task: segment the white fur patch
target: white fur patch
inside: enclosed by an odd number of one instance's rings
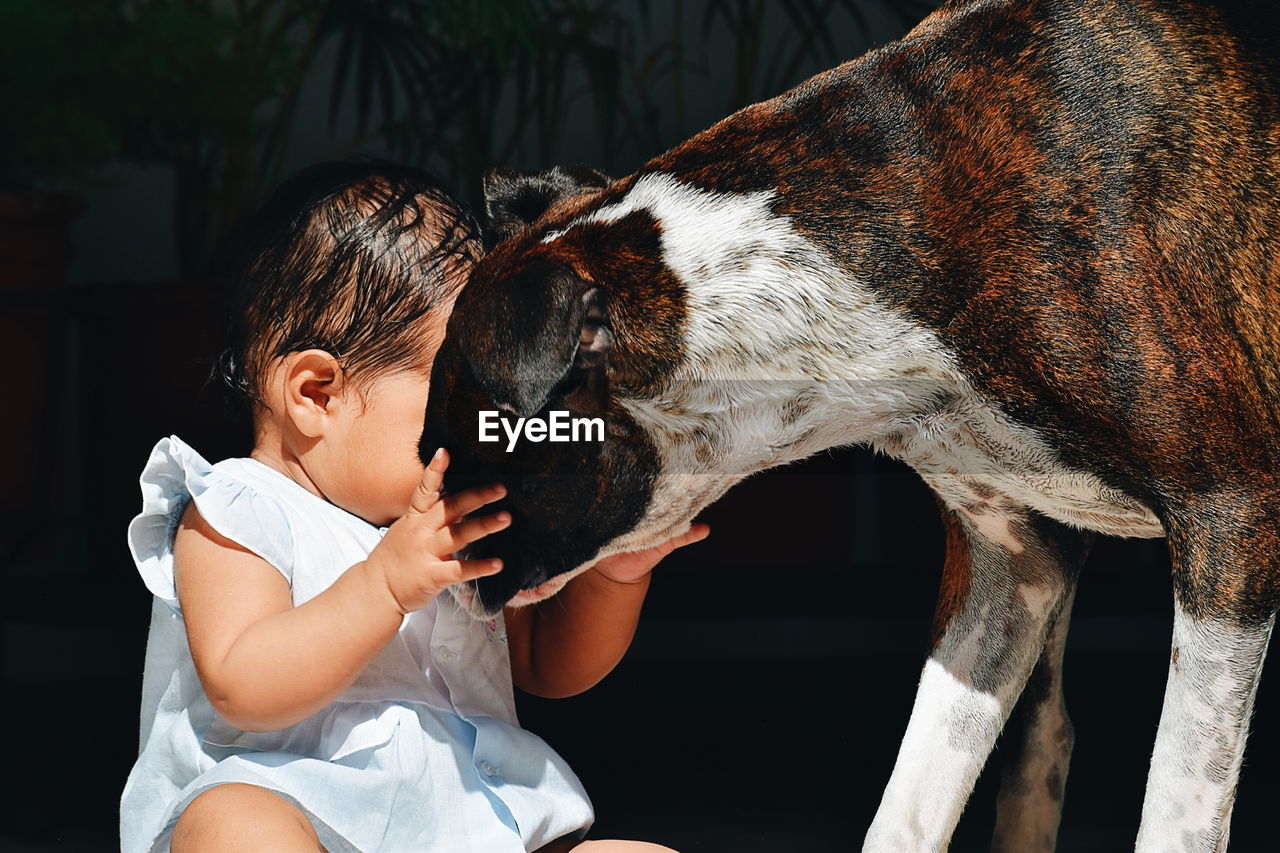
[[[999,516],[1003,507],[1028,507],[1068,525],[1117,536],[1163,537],[1163,527],[1150,509],[1132,497],[1103,483],[1096,475],[1064,465],[1050,446],[1032,429],[1015,422],[966,383],[944,408],[904,425],[898,432],[875,439],[875,446],[908,462],[952,508],[962,510],[976,503],[986,503],[985,514]],[[983,496],[998,495],[994,502]]]
[[[959,512],[968,518],[980,535],[1012,554],[1022,553],[1026,548],[1012,531],[1012,524],[1015,517],[1012,513],[976,512],[962,507]]]
[[[652,546],[686,529],[690,518],[747,475],[836,446],[868,442],[917,468],[950,506],[960,510],[980,499],[974,489],[1003,498],[972,518],[990,540],[1015,553],[1021,546],[1008,528],[1013,516],[1000,506],[1029,507],[1069,524],[1118,535],[1159,536],[1163,530],[1150,510],[1087,473],[1066,467],[1033,431],[1012,421],[973,388],[936,335],[878,300],[870,290],[846,274],[771,207],[775,191],[735,194],[701,190],[660,172],[641,177],[622,198],[580,218],[545,239],[553,241],[583,222],[612,222],[641,210],[660,225],[663,259],[687,291],[686,357],[665,392],[652,399],[621,401],[659,448],[662,469],[646,516],[633,532],[609,545],[604,554]]]
[[[864,853],[881,853],[885,851],[924,853],[946,850],[949,839],[975,781],[1004,722],[1006,710],[997,698],[965,685],[933,659],[925,664],[908,726],[901,745],[893,772],[863,847]]]

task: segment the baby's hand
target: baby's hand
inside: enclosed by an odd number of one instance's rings
[[[709,533],[709,526],[704,523],[694,523],[686,533],[668,540],[660,545],[641,551],[623,553],[604,558],[594,565],[593,569],[611,580],[621,583],[637,583],[646,577],[658,563],[676,549],[703,540]]]
[[[475,488],[442,497],[440,490],[448,463],[447,451],[440,449],[429,463],[404,516],[392,524],[365,562],[370,570],[381,576],[400,611],[405,614],[423,607],[450,585],[497,573],[502,567],[501,559],[458,560],[452,554],[465,545],[506,527],[511,521],[510,513],[502,512],[478,518],[463,518],[469,513],[504,496],[506,488],[499,484]]]

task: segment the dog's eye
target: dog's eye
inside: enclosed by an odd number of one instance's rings
[[[600,324],[594,324],[588,321],[584,323],[580,335],[578,348],[575,357],[574,367],[578,369],[589,369],[603,364],[612,345],[613,335],[611,331],[607,326]]]
[[[604,363],[612,346],[613,334],[608,325],[605,309],[603,295],[599,288],[594,287],[583,293],[582,300],[584,311],[578,345],[574,361],[574,370],[591,369]]]

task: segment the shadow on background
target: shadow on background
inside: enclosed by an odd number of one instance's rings
[[[633,650],[614,674],[581,697],[555,701],[519,697],[522,720],[559,750],[580,773],[598,808],[597,835],[653,839],[685,851],[857,850],[891,768],[924,656],[942,557],[942,527],[931,495],[910,469],[864,450],[846,448],[741,483],[704,515],[714,531],[708,541],[677,553],[660,566]],[[137,477],[156,439],[177,433],[211,460],[248,452],[247,426],[226,412],[204,381],[220,335],[217,296],[197,277],[181,276],[167,226],[177,217],[170,163],[96,194],[76,231],[75,286],[0,283],[7,380],[0,463],[6,472],[2,521],[6,761],[9,771],[0,841],[3,850],[105,851],[115,847],[117,798],[137,750],[138,701],[150,601],[125,548],[125,527],[140,505]],[[1166,673],[1172,610],[1167,558],[1161,542],[1102,540],[1081,578],[1065,665],[1065,685],[1078,736],[1059,850],[1083,852],[1132,849]],[[764,3],[718,1],[711,28],[680,3],[654,3],[655,19],[671,24],[650,53],[642,43],[623,67],[652,76],[627,81],[646,95],[632,104],[619,173],[773,85],[739,61],[766,37],[788,33],[779,12],[807,6],[798,0],[768,5],[774,24],[736,11],[764,10]],[[1234,823],[1232,851],[1271,851],[1280,745],[1268,720],[1280,711],[1280,677],[1263,677]],[[903,31],[889,11],[931,3],[837,3],[866,17],[809,33],[812,44],[848,57]],[[506,164],[533,168],[576,159],[603,165],[609,151],[588,146],[594,111],[566,109],[562,146],[514,148]],[[970,802],[952,850],[986,850],[992,820],[999,749]],[[326,91],[302,91],[293,167],[319,158],[325,140]],[[778,79],[795,81],[830,63],[815,54],[794,58],[795,39],[780,56]],[[32,244],[0,207],[0,249],[10,254]],[[701,61],[707,89],[643,87],[694,78],[678,61]],[[670,34],[713,34],[700,53]],[[475,154],[461,136],[453,141],[458,156]],[[51,0],[11,6],[39,10],[56,7]],[[30,150],[52,150],[49,139],[34,139]],[[170,54],[182,47],[158,32]]]
[[[908,467],[861,449],[842,449],[748,479],[702,515],[714,530],[709,541],[676,553],[660,566],[632,652],[606,681],[579,697],[553,701],[520,696],[522,721],[561,751],[583,778],[598,808],[598,834],[653,839],[687,851],[857,850],[892,765],[925,651],[942,554],[941,526],[931,493]],[[124,529],[140,503],[136,477],[156,437],[176,432],[212,458],[246,453],[245,434],[202,383],[216,339],[206,294],[159,285],[123,284],[83,290],[57,306],[70,357],[47,437],[59,464],[53,505],[76,509],[34,514],[6,531],[10,569],[6,584],[4,649],[8,763],[18,784],[6,801],[1,843],[5,850],[109,850],[115,845],[117,797],[136,751],[137,715],[149,600],[124,546]],[[1131,850],[1163,691],[1172,613],[1164,543],[1107,539],[1100,540],[1081,579],[1067,651],[1065,683],[1077,734],[1060,850]],[[1274,678],[1264,677],[1234,825],[1232,851],[1274,850],[1271,804],[1280,792],[1269,766],[1280,759],[1280,744],[1267,721],[1280,705]],[[993,816],[998,750],[971,801],[952,850],[985,850]],[[153,329],[179,329],[157,356]]]

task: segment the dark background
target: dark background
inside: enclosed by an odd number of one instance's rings
[[[202,271],[226,226],[281,176],[312,161],[356,151],[403,159],[438,170],[474,203],[480,170],[494,163],[533,169],[559,162],[590,162],[620,175],[723,115],[903,33],[932,4],[885,2],[569,2],[82,2],[0,0],[0,109],[7,117],[0,148],[0,335],[6,356],[3,517],[5,731],[8,782],[0,841],[6,851],[113,849],[117,798],[137,748],[138,697],[150,601],[125,547],[125,527],[140,505],[136,477],[157,438],[177,433],[211,459],[247,453],[245,427],[204,383],[221,327],[221,298]],[[751,478],[704,514],[713,536],[660,565],[632,653],[599,687],[571,700],[520,699],[523,722],[557,747],[581,775],[598,808],[597,835],[650,839],[687,851],[857,850],[888,777],[924,656],[942,556],[941,528],[931,495],[912,470],[862,449],[841,449]],[[1065,681],[1077,735],[1059,850],[1131,850],[1163,691],[1173,611],[1163,542],[1101,540],[1082,578],[1067,653]],[[1234,823],[1234,851],[1270,851],[1280,743],[1268,722],[1280,707],[1273,677],[1263,680]],[[985,850],[993,816],[998,750],[965,815],[952,850]]]

